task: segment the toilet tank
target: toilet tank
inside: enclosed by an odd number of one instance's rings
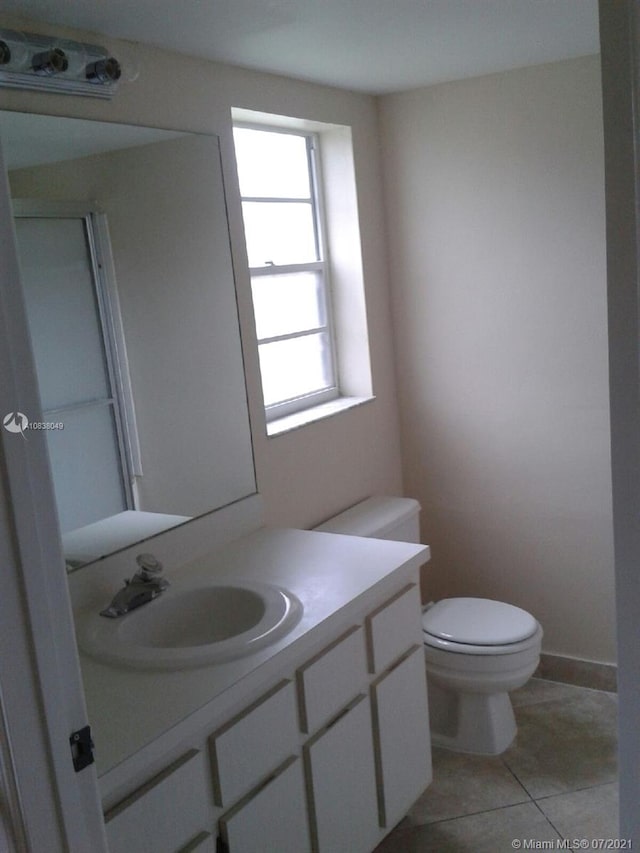
[[[371,497],[338,514],[314,529],[318,531],[391,540],[418,543],[420,538],[419,523],[420,504],[414,499],[397,497]]]

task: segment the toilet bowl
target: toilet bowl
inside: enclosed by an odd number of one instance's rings
[[[538,666],[543,629],[529,613],[512,605],[482,598],[452,598],[442,600],[426,609],[423,615],[423,635],[429,694],[430,725],[433,744],[457,751],[481,754],[498,754],[504,751],[514,739],[517,729],[509,692],[523,686]]]
[[[457,751],[481,754],[500,754],[512,743],[517,729],[509,692],[525,684],[538,666],[543,629],[531,614],[510,604],[481,598],[449,598],[428,606],[423,614],[423,638],[428,687],[431,737],[434,744]],[[321,531],[419,543],[419,505],[415,500],[404,498],[374,497],[361,502],[316,528]]]

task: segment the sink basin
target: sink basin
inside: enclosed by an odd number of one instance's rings
[[[80,614],[76,621],[79,647],[87,654],[103,662],[136,668],[155,669],[178,669],[214,664],[245,656],[281,638],[296,625],[302,615],[302,606],[295,596],[275,586],[241,582],[206,584],[184,588],[173,586],[156,599],[117,619],[107,619],[94,612]]]

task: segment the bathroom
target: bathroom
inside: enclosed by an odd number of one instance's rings
[[[167,54],[141,46],[142,74],[107,104],[36,94],[2,92],[1,107],[219,134],[228,165],[232,107],[351,127],[374,400],[302,429],[268,438],[264,426],[257,355],[246,343],[253,334],[247,271],[235,267],[256,475],[267,525],[309,528],[369,495],[408,494],[422,503],[423,539],[433,551],[423,577],[432,598],[463,592],[508,600],[533,612],[544,626],[546,654],[606,664],[615,663],[611,494],[609,451],[604,221],[604,168],[598,58],[590,56],[374,99],[366,95]],[[230,211],[234,251],[242,241],[237,201]],[[19,19],[7,18],[6,25],[39,31]],[[417,285],[429,269],[429,289]],[[427,231],[435,236],[425,246],[420,236]]]

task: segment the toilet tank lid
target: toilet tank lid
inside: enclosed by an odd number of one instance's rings
[[[314,529],[318,531],[367,537],[382,536],[400,522],[419,513],[421,505],[415,500],[410,498],[377,496],[369,498],[336,515]]]
[[[464,598],[442,599],[424,612],[422,622],[424,631],[433,636],[455,642],[473,645],[505,645],[522,641],[532,636],[537,629],[538,624],[534,617],[526,611],[513,605],[488,599]]]

